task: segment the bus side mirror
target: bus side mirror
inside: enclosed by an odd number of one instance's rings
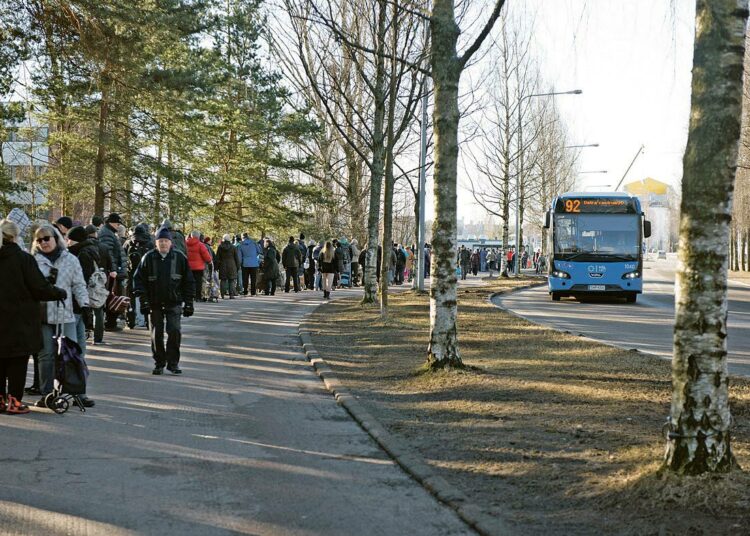
[[[651,235],[651,222],[647,220],[644,220],[644,226],[643,230],[644,236],[645,238],[649,238]]]
[[[545,229],[549,229],[550,227],[550,213],[548,212],[545,213],[544,227]]]

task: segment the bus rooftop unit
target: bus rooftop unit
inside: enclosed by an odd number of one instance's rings
[[[570,296],[579,298],[595,296],[624,297],[629,303],[636,303],[637,295],[642,292],[643,256],[643,237],[648,238],[652,232],[650,222],[645,220],[638,197],[620,192],[607,192],[585,193],[570,192],[558,196],[545,216],[545,228],[550,229],[550,253],[548,287],[552,300],[557,301],[562,297]]]

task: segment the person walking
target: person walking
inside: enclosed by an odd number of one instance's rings
[[[156,235],[156,248],[143,257],[134,276],[136,296],[140,299],[141,311],[150,319],[152,356],[155,364],[152,374],[161,376],[165,367],[173,374],[182,374],[179,366],[181,338],[181,316],[190,317],[194,312],[193,302],[195,289],[193,274],[189,268],[187,257],[172,247],[172,233],[166,228],[160,228]],[[164,341],[164,333],[166,327],[167,336],[166,347]]]
[[[119,225],[123,223],[118,213],[111,213],[106,219],[98,234],[99,242],[106,248],[112,262],[113,270],[116,274],[115,279],[111,282],[113,285],[113,290],[117,295],[122,295],[125,280],[127,276],[126,257],[118,236]],[[122,329],[117,325],[118,314],[106,310],[105,330],[110,331],[119,331]]]
[[[314,257],[314,251],[316,244],[314,240],[310,239],[307,248],[305,265],[307,266],[305,269],[305,285],[308,290],[315,290],[315,279],[316,269]]]
[[[358,286],[359,282],[360,264],[359,260],[361,252],[357,239],[353,238],[350,244],[351,256],[351,283],[352,287]]]
[[[231,242],[231,235],[225,233],[217,250],[215,258],[215,268],[218,272],[220,281],[220,291],[222,299],[225,299],[228,294],[231,300],[236,296],[237,277],[241,262],[239,251]]]
[[[204,271],[207,264],[212,262],[212,258],[207,249],[200,239],[200,231],[193,230],[186,242],[188,264],[193,276],[195,287],[194,295],[196,300],[203,301],[202,288]]]
[[[281,257],[272,241],[267,237],[264,242],[265,246],[263,253],[263,277],[265,284],[265,295],[275,295],[277,280],[280,274],[279,269],[279,263]]]
[[[299,277],[298,277],[300,265],[304,262],[301,251],[293,236],[290,236],[287,244],[282,252],[282,263],[286,273],[284,289],[285,293],[290,293],[290,279],[293,281],[294,293],[300,292]]]
[[[3,335],[0,339],[0,411],[9,414],[24,414],[30,411],[27,405],[22,403],[29,356],[40,352],[43,347],[41,324],[39,320],[39,302],[63,300],[67,299],[67,292],[52,285],[41,272],[33,256],[23,251],[18,244],[20,231],[18,226],[7,218],[0,222],[0,297],[0,324],[3,330]]]
[[[471,253],[463,244],[459,250],[458,259],[461,270],[461,279],[466,281],[467,275],[471,266]]]
[[[473,275],[476,276],[480,268],[481,261],[481,257],[479,252],[476,248],[471,255],[471,270]]]
[[[45,408],[44,397],[53,391],[55,351],[54,338],[60,325],[60,333],[74,342],[78,343],[77,320],[74,313],[73,300],[82,308],[89,308],[88,292],[80,263],[77,258],[68,251],[65,242],[59,232],[51,224],[43,224],[34,233],[34,243],[31,251],[43,275],[53,284],[66,292],[66,299],[62,302],[48,302],[42,312],[42,337],[43,347],[39,354],[39,379],[42,398],[35,405]]]
[[[327,241],[320,253],[320,262],[323,285],[324,299],[330,299],[334,276],[337,270],[336,252],[332,243],[333,242]]]
[[[243,233],[242,238],[243,238],[238,247],[240,255],[242,271],[243,295],[248,295],[248,291],[252,297],[256,294],[256,287],[259,262],[258,256],[264,253],[256,241],[251,239],[247,233]]]
[[[489,273],[489,277],[492,277],[492,273],[495,268],[496,258],[496,254],[494,249],[490,249],[488,252],[486,257],[487,265]]]

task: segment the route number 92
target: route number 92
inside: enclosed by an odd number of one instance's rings
[[[571,213],[580,213],[580,207],[581,201],[577,199],[573,199],[575,200],[566,200],[565,203],[565,211]]]

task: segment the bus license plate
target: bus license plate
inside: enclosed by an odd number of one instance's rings
[[[606,289],[606,285],[588,285],[588,290],[593,291],[605,291]]]

